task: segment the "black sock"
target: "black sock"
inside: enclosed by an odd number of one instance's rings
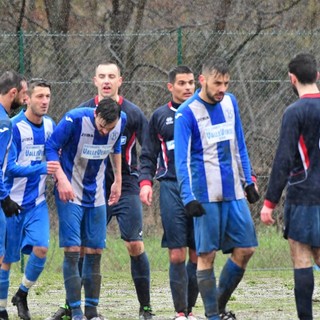
[[[314,278],[312,266],[311,268],[294,269],[294,285],[295,283],[294,291],[295,295],[296,305],[298,316],[300,320],[313,320],[312,311],[312,298],[314,287]]]

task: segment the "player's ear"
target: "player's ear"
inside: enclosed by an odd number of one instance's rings
[[[202,85],[205,81],[205,76],[202,74],[200,74],[198,78],[200,84]]]
[[[167,89],[171,92],[172,92],[173,86],[173,84],[169,82],[168,84],[167,82]]]
[[[320,76],[319,70],[317,73],[317,80],[319,80]]]
[[[288,74],[291,84],[295,85],[297,80],[296,76],[292,73],[289,72]]]

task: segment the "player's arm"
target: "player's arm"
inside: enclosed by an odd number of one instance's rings
[[[110,160],[112,167],[114,175],[114,181],[112,185],[111,184],[110,195],[108,201],[108,205],[113,205],[117,203],[118,202],[121,195],[122,182],[121,165],[121,153],[117,153],[117,154],[112,153],[108,156],[110,156]]]
[[[71,115],[67,113],[64,117],[58,124],[50,137],[47,141],[45,146],[45,150],[47,161],[60,161],[60,153],[63,148],[66,144],[70,142],[73,136],[74,128],[74,124]],[[55,173],[56,187],[59,194],[60,200],[65,202],[74,200],[75,196],[72,186],[68,178],[64,172],[61,166],[59,166]]]
[[[7,151],[7,147],[10,142],[11,138],[11,128],[10,130],[11,124],[9,119],[7,120],[1,120],[0,123],[0,140],[3,147],[1,148],[0,149],[0,200],[2,200],[7,197],[9,193],[5,187],[4,180],[4,168],[6,155]]]
[[[272,167],[271,173],[265,198],[263,207],[260,213],[261,220],[264,224],[269,225],[273,224],[275,221],[272,216],[274,208],[275,208],[279,201],[282,193],[288,181],[291,169],[293,167],[295,156],[295,152],[300,138],[299,133],[298,119],[295,113],[285,112],[282,121],[280,132],[279,141]]]
[[[109,156],[113,171],[114,177],[114,181],[112,185],[111,184],[110,195],[108,201],[108,205],[112,205],[116,204],[119,200],[121,195],[122,181],[122,175],[121,146],[121,136],[124,130],[126,123],[127,118],[125,113],[121,111],[121,118],[118,120],[121,121],[121,131],[119,136],[113,147],[113,151]]]
[[[8,161],[6,171],[6,176],[19,177],[30,177],[34,175],[39,175],[54,174],[56,170],[60,167],[59,161],[52,161],[46,162],[46,161],[32,165],[23,166],[18,163],[18,155],[16,143],[17,142],[13,141],[10,147],[8,155]]]
[[[191,180],[189,164],[186,160],[191,158],[191,149],[190,151],[192,128],[192,114],[185,108],[182,112],[178,110],[175,117],[174,128],[174,141],[175,147],[174,151],[175,163],[175,167],[178,181],[180,188],[180,192],[184,206],[195,199],[191,189]]]
[[[236,137],[235,141],[236,141],[239,154],[239,156],[237,159],[239,171],[242,176],[241,178],[245,186],[253,184],[252,177],[252,169],[247,148],[241,120],[238,106],[236,98],[232,95],[230,95],[234,107],[235,117],[235,133]]]
[[[146,129],[145,136],[149,137],[145,140],[141,150],[140,159],[140,171],[139,178],[140,194],[140,198],[141,202],[149,206],[151,205],[152,201],[153,194],[152,185],[153,178],[155,174],[157,166],[157,159],[161,148],[159,138],[158,140],[157,131],[155,125],[155,120],[153,115],[150,120],[148,127]]]

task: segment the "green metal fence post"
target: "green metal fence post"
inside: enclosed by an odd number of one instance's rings
[[[177,31],[177,52],[178,50],[177,55],[177,64],[180,65],[182,64],[182,29],[180,26]]]

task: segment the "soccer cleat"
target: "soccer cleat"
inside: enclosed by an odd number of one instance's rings
[[[236,317],[234,313],[230,311],[222,313],[220,315],[221,320],[236,320]]]
[[[194,313],[190,312],[187,318],[189,320],[197,320],[197,318],[192,314]]]
[[[8,320],[9,319],[8,314],[6,309],[1,311],[0,312],[0,320]]]
[[[148,320],[153,319],[153,315],[152,310],[150,306],[146,306],[142,307],[141,305],[139,312],[139,320]]]
[[[25,296],[23,297],[17,294],[15,294],[11,300],[13,305],[17,307],[19,317],[24,320],[30,320],[31,318],[30,313],[28,307],[27,300],[27,296]]]
[[[70,307],[66,304],[59,307],[59,308],[51,317],[44,319],[47,320],[70,320],[71,318],[71,312]]]
[[[186,317],[184,312],[179,312],[177,313],[176,314],[174,320],[187,320],[188,318]]]

